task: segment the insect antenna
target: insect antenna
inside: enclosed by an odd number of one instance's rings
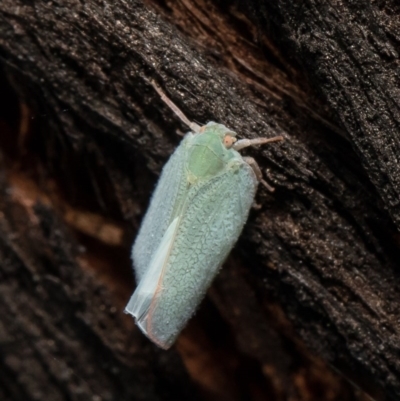
[[[185,115],[172,100],[167,97],[167,96],[160,87],[156,84],[154,80],[151,80],[150,83],[160,96],[161,98],[172,111],[178,116],[180,120],[188,126],[193,132],[198,133],[200,132],[200,128],[201,128],[197,123],[193,122],[190,121]]]

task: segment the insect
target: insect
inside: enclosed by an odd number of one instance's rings
[[[191,130],[185,136],[164,167],[153,195],[132,250],[132,257],[138,285],[124,311],[135,317],[137,325],[149,339],[162,348],[167,349],[172,345],[187,322],[194,313],[216,274],[240,235],[254,199],[258,183],[262,182],[269,190],[274,191],[262,178],[261,172],[254,159],[242,157],[238,151],[246,147],[284,140],[280,137],[236,140],[236,133],[224,126],[211,121],[203,127],[189,120],[153,81],[153,86],[163,100]]]

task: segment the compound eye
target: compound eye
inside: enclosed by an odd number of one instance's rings
[[[226,148],[229,149],[231,148],[236,141],[237,139],[229,134],[226,134],[223,139],[223,143]]]

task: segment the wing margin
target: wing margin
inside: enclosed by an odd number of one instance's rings
[[[185,196],[186,186],[185,162],[186,156],[186,143],[194,134],[188,133],[185,138],[178,147],[164,166],[157,185],[151,199],[149,207],[144,218],[132,249],[132,258],[137,282],[139,282],[149,267],[152,259],[160,244],[166,231],[174,219]]]
[[[160,242],[152,260],[150,267],[143,276],[125,311],[134,315],[141,330],[158,345],[165,349],[170,347],[187,321],[192,316],[214,277],[238,238],[248,215],[258,183],[251,167],[242,160],[236,159],[229,164],[223,173],[205,182],[200,183],[190,188],[187,195],[187,202],[180,216],[176,216]]]

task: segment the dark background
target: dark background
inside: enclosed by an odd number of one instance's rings
[[[0,397],[1,401],[57,400],[250,400],[331,401],[363,400],[398,400],[400,396],[400,173],[400,5],[395,1],[303,1],[113,0],[1,0],[0,7]],[[170,351],[162,351],[149,342],[122,311],[135,285],[130,260],[130,247],[162,167],[186,130],[148,83],[153,78],[189,118],[197,122],[219,121],[246,137],[284,135],[285,142],[244,152],[256,159],[276,193],[270,194],[261,186],[244,232],[196,315]]]

